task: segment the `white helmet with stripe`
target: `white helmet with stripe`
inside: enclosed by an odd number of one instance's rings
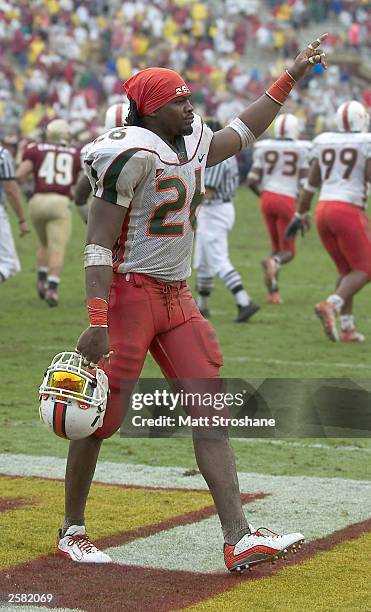
[[[359,102],[355,100],[343,103],[338,109],[336,117],[337,121],[337,126],[340,132],[367,132],[369,128],[370,117],[364,106]]]
[[[39,390],[40,396],[39,414],[41,419],[48,428],[60,437],[75,440],[85,438],[89,436],[102,426],[106,408],[108,391],[108,380],[104,371],[96,367],[90,368],[83,367],[83,357],[80,353],[72,352],[64,352],[56,355],[47,369],[42,383]]]
[[[295,115],[289,113],[285,113],[278,116],[274,124],[274,134],[276,138],[297,139],[300,133],[300,129],[299,122]]]
[[[105,129],[108,130],[116,127],[120,127],[124,126],[127,116],[129,112],[129,105],[124,103],[118,103],[109,107],[106,112],[105,117]]]

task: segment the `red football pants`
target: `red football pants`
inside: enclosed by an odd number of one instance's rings
[[[364,210],[348,203],[337,201],[326,201],[322,200],[317,205],[315,218],[318,232],[327,251],[335,263],[339,274],[344,276],[352,271],[363,271],[371,278],[371,232],[369,224],[369,219]]]
[[[190,290],[184,281],[176,283],[163,283],[146,275],[134,273],[126,274],[114,273],[109,301],[108,326],[110,341],[110,350],[114,351],[109,361],[103,367],[109,379],[110,393],[103,425],[94,434],[100,438],[108,438],[119,428],[124,418],[128,407],[122,400],[120,392],[123,380],[135,382],[139,377],[149,349],[167,379],[207,379],[219,377],[219,370],[223,363],[220,347],[215,332],[209,322],[202,317],[193,298]]]
[[[284,235],[287,226],[294,214],[296,209],[295,199],[291,197],[267,191],[263,191],[260,196],[260,203],[262,212],[268,232],[270,236],[272,248],[272,253],[277,253],[283,251],[287,251],[295,255],[295,245],[294,240],[285,240]]]

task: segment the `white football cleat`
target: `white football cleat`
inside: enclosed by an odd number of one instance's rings
[[[224,544],[224,557],[227,568],[231,571],[239,571],[250,568],[255,565],[269,561],[273,563],[281,558],[286,558],[288,552],[296,553],[301,547],[304,542],[304,536],[300,533],[293,533],[281,535],[277,534],[266,528],[262,527],[256,530],[249,524],[250,533],[245,535],[234,545]]]
[[[112,559],[106,554],[93,545],[87,536],[85,527],[80,525],[74,525],[69,527],[64,536],[62,538],[62,530],[59,530],[57,538],[57,554],[66,557],[74,562],[83,563],[112,563]]]

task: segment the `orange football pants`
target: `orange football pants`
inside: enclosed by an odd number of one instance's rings
[[[294,240],[285,240],[284,236],[286,228],[291,219],[295,213],[296,207],[296,202],[294,198],[280,194],[267,191],[263,191],[260,196],[261,209],[270,238],[272,247],[272,253],[277,253],[283,251],[287,251],[295,255],[295,244]]]
[[[345,275],[352,271],[361,271],[366,273],[371,281],[371,231],[369,219],[364,209],[346,202],[322,200],[318,203],[315,216],[317,229],[321,239],[328,253],[335,263],[339,274]]]
[[[129,407],[121,394],[123,382],[128,381],[132,389],[139,376],[149,350],[167,379],[203,379],[218,378],[220,368],[223,364],[221,350],[214,330],[209,322],[203,318],[185,281],[173,283],[164,283],[144,274],[132,273],[126,274],[114,273],[109,301],[108,326],[110,341],[110,348],[113,352],[109,363],[105,362],[103,367],[109,379],[110,393],[103,425],[94,434],[100,438],[108,438],[119,428]],[[124,393],[127,398],[127,384]]]

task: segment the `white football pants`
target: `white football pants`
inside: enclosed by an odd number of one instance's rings
[[[234,225],[235,215],[234,205],[230,202],[213,205],[205,205],[201,206],[197,219],[197,228],[195,240],[194,265],[198,276],[203,277],[211,277],[216,276],[223,278],[229,271],[234,269],[229,257],[228,246],[228,234]]]
[[[8,217],[7,212],[4,207],[5,206],[0,205],[0,274],[6,279],[16,274],[21,268],[16,250]]]

